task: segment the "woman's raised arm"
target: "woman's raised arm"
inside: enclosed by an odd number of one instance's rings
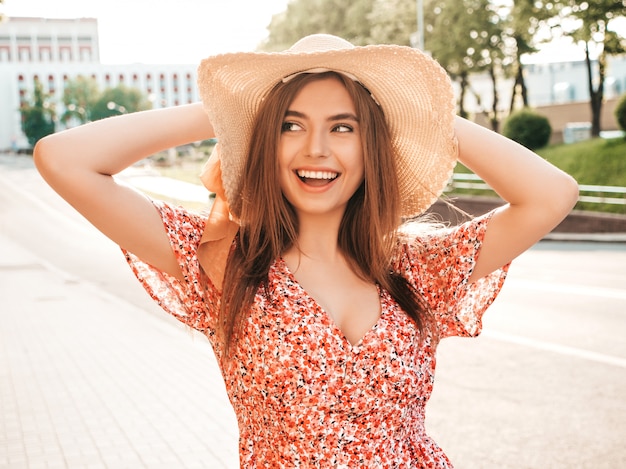
[[[537,242],[563,220],[578,200],[578,185],[574,179],[526,148],[492,131],[457,116],[455,126],[456,133],[459,143],[459,160],[479,176],[505,200],[508,204],[496,211],[489,223],[484,242],[474,271],[470,280],[475,280],[489,273],[510,261]]]
[[[142,194],[131,188],[116,182],[112,176],[140,160],[157,152],[179,145],[214,137],[213,129],[200,103],[134,113],[102,120],[51,135],[39,141],[34,150],[34,160],[37,168],[51,187],[110,239],[156,267],[180,278],[181,274],[172,251],[161,220],[151,202]]]

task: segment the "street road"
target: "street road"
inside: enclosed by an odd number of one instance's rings
[[[562,243],[545,241],[538,244],[514,262],[502,293],[485,317],[483,334],[478,339],[446,339],[440,345],[435,389],[428,407],[428,430],[459,468],[626,468],[626,244],[616,243],[570,242]],[[138,307],[147,314],[165,318],[135,281],[117,247],[101,235],[52,192],[36,174],[29,157],[0,156],[0,234],[26,249],[49,265]],[[199,360],[212,360],[210,354],[200,354]],[[213,411],[209,408],[204,411],[211,416]]]

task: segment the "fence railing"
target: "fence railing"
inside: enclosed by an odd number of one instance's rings
[[[586,185],[579,185],[579,202],[583,202],[599,204],[603,204],[626,205],[626,187],[612,186]],[[446,191],[452,191],[455,189],[468,189],[482,191],[489,191],[493,190],[476,174],[468,173],[455,173],[448,185]]]

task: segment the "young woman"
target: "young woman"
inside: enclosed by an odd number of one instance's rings
[[[334,36],[313,35],[281,53],[236,53],[207,58],[198,69],[202,103],[115,117],[56,134],[40,141],[35,150],[36,165],[49,184],[106,235],[122,247],[135,274],[159,304],[186,324],[205,333],[214,348],[239,425],[241,467],[453,467],[441,449],[424,432],[425,405],[433,387],[435,350],[439,340],[452,335],[474,336],[480,332],[482,315],[501,289],[509,262],[544,236],[565,217],[577,199],[577,184],[568,176],[520,145],[454,115],[454,97],[448,77],[438,64],[416,50],[397,46],[356,47]],[[162,149],[214,137],[220,141],[201,180],[218,195],[208,217],[150,199],[114,180],[113,174]],[[508,204],[458,227],[432,230],[410,230],[404,222],[423,213],[441,193],[458,159],[493,187]]]

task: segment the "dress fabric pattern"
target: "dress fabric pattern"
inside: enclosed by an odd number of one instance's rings
[[[420,343],[416,326],[386,291],[379,287],[381,317],[357,344],[351,345],[330,317],[298,283],[283,260],[279,258],[270,266],[268,288],[259,288],[251,310],[238,335],[233,359],[225,365],[215,331],[221,294],[202,272],[196,254],[206,218],[164,203],[155,202],[184,275],[184,283],[162,273],[125,251],[129,265],[148,293],[170,314],[206,335],[213,346],[239,426],[240,463],[242,468],[330,468],[453,468],[442,450],[425,432],[425,407],[433,388],[436,346],[428,336]],[[475,263],[490,215],[486,214],[461,226],[418,237],[399,247],[395,267],[423,296],[433,310],[441,338],[449,336],[474,336],[480,333],[482,315],[498,294],[506,276],[508,265],[473,284],[467,282]]]

